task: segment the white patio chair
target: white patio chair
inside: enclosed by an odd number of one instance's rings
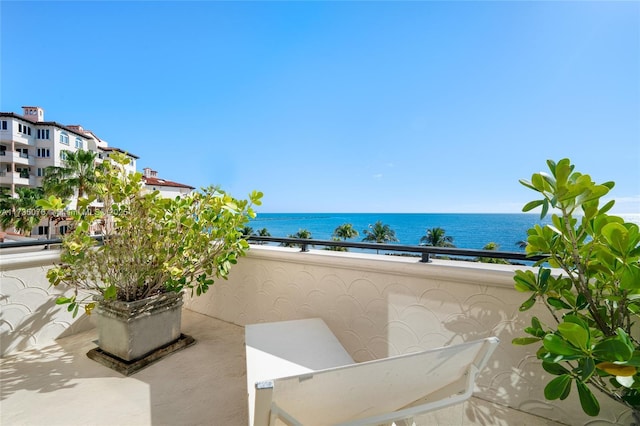
[[[313,426],[330,425],[376,425],[410,418],[416,415],[461,402],[471,397],[477,373],[483,368],[499,341],[496,337],[360,363],[356,364],[324,322],[320,318],[309,319],[247,325],[245,331],[249,419],[249,426],[274,426],[280,424]]]

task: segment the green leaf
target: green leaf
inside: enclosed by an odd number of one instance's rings
[[[546,300],[550,305],[557,309],[571,309],[572,307],[561,299],[556,297],[550,297]]]
[[[532,327],[538,329],[542,329],[542,326],[540,321],[536,316],[532,317],[531,322]]]
[[[523,312],[529,309],[535,305],[536,299],[535,295],[532,295],[529,299],[522,304],[519,308],[520,311]]]
[[[527,212],[537,207],[542,205],[544,202],[544,200],[535,200],[526,204],[522,209],[523,212]]]
[[[557,375],[558,376],[564,374],[569,374],[569,372],[566,368],[561,365],[557,363],[552,363],[543,361],[542,364],[543,369],[549,373],[553,375]]]
[[[595,362],[592,358],[588,357],[590,358],[583,358],[580,363],[582,368],[582,371],[580,377],[583,381],[587,381],[593,374],[594,373],[596,368]]]
[[[544,330],[540,328],[526,327],[524,330],[526,333],[538,338],[542,338],[547,334]]]
[[[628,345],[625,341],[622,340],[617,336],[602,341],[596,344],[592,352],[595,357],[600,360],[614,362],[616,361],[621,362],[625,362],[631,359],[633,354],[633,347]]]
[[[519,182],[524,186],[528,188],[533,190],[537,190],[532,184],[532,183],[523,179],[520,179]]]
[[[572,356],[581,355],[583,351],[581,351],[559,336],[554,334],[549,334],[544,337],[543,342],[544,348],[552,354],[567,356]]]
[[[615,249],[617,253],[624,254],[628,252],[629,236],[628,230],[622,224],[616,223],[609,223],[602,228],[602,234],[610,245]]]
[[[566,374],[562,374],[549,382],[545,387],[544,392],[545,398],[549,400],[553,400],[561,398],[563,395],[568,394],[567,388],[570,390],[571,381],[572,379],[570,375]]]
[[[521,292],[536,291],[537,288],[536,283],[536,278],[532,271],[526,271],[516,270],[514,276],[515,286],[516,290]]]
[[[597,400],[587,385],[580,381],[576,381],[579,397],[582,408],[585,413],[591,416],[596,416],[600,413],[600,408],[599,404]]]
[[[116,299],[117,293],[117,287],[114,285],[110,285],[105,289],[104,294],[104,298],[107,300],[112,300]]]
[[[549,204],[548,200],[545,199],[542,205],[542,211],[541,209],[540,219],[541,219],[545,218],[548,212],[549,208]]]
[[[620,277],[620,288],[626,290],[636,290],[640,289],[640,265],[631,263],[622,265],[622,271]]]
[[[566,322],[558,324],[558,330],[566,340],[570,342],[574,346],[581,349],[586,350],[588,346],[589,338],[589,332],[579,325],[574,323]]]
[[[539,342],[543,339],[535,337],[534,337],[523,337],[519,338],[515,338],[512,340],[512,344],[517,345],[527,345]]]

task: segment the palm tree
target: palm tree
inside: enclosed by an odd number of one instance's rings
[[[52,194],[65,199],[71,198],[75,195],[82,197],[93,194],[96,189],[97,182],[96,167],[96,153],[91,151],[79,150],[75,152],[64,151],[66,156],[62,167],[52,166],[46,168],[43,183],[44,190],[46,194]]]
[[[306,229],[300,229],[297,233],[289,235],[288,234],[288,238],[303,239],[311,239],[312,235],[310,231]],[[289,247],[301,247],[303,246],[299,244],[285,243],[281,243],[280,246]]]
[[[354,229],[352,224],[346,223],[335,228],[332,237],[332,241],[338,241],[342,240],[345,241],[348,239],[356,237],[359,235],[358,231]],[[336,246],[326,247],[327,250],[340,251],[347,251],[349,250],[345,247]]]
[[[328,246],[323,249],[325,250],[332,251],[347,252],[348,250],[348,248],[347,247],[339,246]],[[343,241],[343,240],[337,237],[333,236],[332,239],[332,241]]]
[[[12,197],[9,193],[3,191],[0,201],[0,226],[4,229],[13,227],[16,231],[25,235],[30,236],[32,228],[38,225],[41,219],[40,209],[36,203],[42,198],[43,192],[41,188],[20,187],[16,189],[16,197]]]
[[[437,247],[456,247],[453,243],[454,238],[446,235],[446,231],[440,227],[434,227],[426,230],[426,234],[420,238],[420,245],[432,246]]]
[[[486,263],[501,264],[509,264],[509,262],[505,259],[494,258],[482,257],[475,259],[480,262]],[[494,242],[488,242],[482,249],[482,250],[493,251],[497,251],[499,248],[499,244],[498,244]]]
[[[271,236],[267,228],[262,228],[255,234],[254,235],[260,236],[264,236],[266,237]],[[267,244],[267,242],[263,241],[256,241],[258,242],[254,242],[254,244],[263,245]]]
[[[359,235],[358,231],[354,229],[352,224],[346,223],[335,228],[332,236],[345,240],[356,237]]]
[[[246,238],[245,239],[253,235],[255,235],[253,228],[249,226],[245,226],[241,229],[242,237],[242,238]]]
[[[383,224],[382,221],[378,221],[373,225],[369,225],[369,229],[362,230],[365,237],[362,241],[367,242],[373,242],[381,244],[389,242],[396,242],[400,241],[397,238],[394,230],[392,230],[388,224]],[[377,255],[380,250],[376,250]]]

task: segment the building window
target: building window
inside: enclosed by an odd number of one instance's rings
[[[19,133],[28,134],[26,135],[31,135],[31,128],[27,126],[20,123],[19,122],[18,131]]]
[[[6,120],[2,120],[1,125],[1,129],[3,130],[7,130],[8,126],[8,122]]]
[[[79,149],[83,149],[83,142],[80,138],[76,138],[75,143],[75,147]]]
[[[68,230],[68,225],[62,225],[59,227],[59,231],[60,235],[64,235],[67,234]]]
[[[44,168],[37,168],[37,176],[39,177],[43,177],[44,175]]]
[[[19,153],[19,157],[23,158],[27,158],[29,157],[28,153],[28,149],[24,148],[25,149],[22,149],[19,148],[15,150]]]
[[[38,129],[37,132],[37,138],[40,139],[49,139],[50,132],[49,129]]]
[[[64,150],[60,152],[60,159],[64,161],[67,159],[67,152],[68,151]]]
[[[60,143],[62,144],[69,145],[69,136],[65,133],[61,133],[60,136]]]
[[[3,145],[0,145],[0,156],[5,156],[6,154],[7,146]]]
[[[45,158],[49,158],[50,156],[50,149],[46,148],[37,148],[37,157]]]
[[[49,226],[38,226],[38,235],[48,235]]]

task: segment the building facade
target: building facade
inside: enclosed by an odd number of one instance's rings
[[[111,147],[92,132],[79,125],[65,125],[52,121],[46,121],[43,108],[36,106],[24,106],[22,115],[10,112],[0,112],[0,188],[16,197],[16,190],[21,187],[42,188],[45,169],[52,166],[63,167],[67,152],[82,150],[96,152],[96,161],[101,162],[115,152],[124,153],[131,159],[126,168],[133,174],[137,169],[138,156],[119,148]],[[190,186],[157,178],[156,172],[145,169],[145,181],[153,189],[159,189],[163,196],[173,197],[191,192],[194,188]],[[42,224],[32,230],[32,235],[37,236],[47,235],[48,228]],[[52,235],[56,235],[60,232],[56,230]],[[71,206],[76,205],[72,199]]]
[[[91,130],[85,130],[81,125],[63,125],[54,121],[44,121],[44,110],[40,107],[24,106],[22,115],[4,112],[0,112],[0,187],[9,188],[11,193],[15,194],[17,187],[41,187],[45,168],[52,166],[59,167],[63,166],[66,152],[74,152],[78,150],[85,150],[95,152],[99,161],[108,157],[113,150],[122,151],[116,148],[109,147],[106,141],[100,139]],[[128,154],[131,159],[130,169],[136,171],[136,162],[139,157],[132,154]]]
[[[176,182],[171,181],[159,178],[156,171],[149,168],[143,168],[143,178],[146,188],[153,191],[158,190],[163,198],[174,198],[178,196],[186,195],[195,189],[194,187]]]

